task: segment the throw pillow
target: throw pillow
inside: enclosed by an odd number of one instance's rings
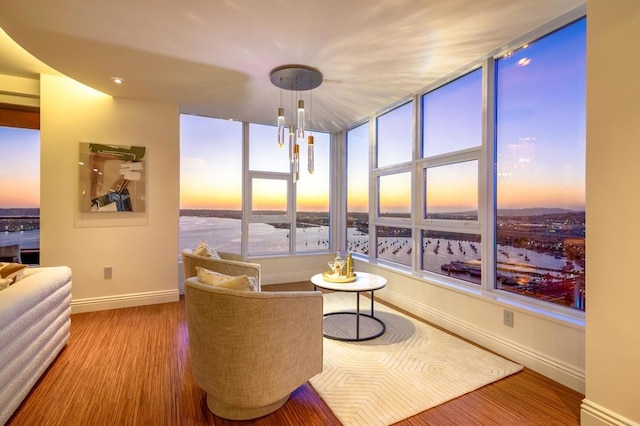
[[[214,259],[221,259],[221,258],[215,249],[212,248],[207,244],[203,241],[201,241],[196,249],[193,250],[193,254],[200,256],[209,257],[213,258]]]
[[[24,269],[28,266],[24,264],[14,263],[8,263],[1,267],[0,272],[0,278],[5,279],[9,279],[14,283],[18,281],[23,277],[24,273]]]
[[[200,267],[196,267],[198,280],[200,282],[218,287],[249,291],[254,291],[253,287],[250,282],[248,277],[244,275],[236,277],[223,274]]]
[[[218,286],[223,288],[239,290],[246,291],[252,291],[254,290],[247,276],[242,274],[241,276],[235,277],[230,280],[225,281],[218,285]]]

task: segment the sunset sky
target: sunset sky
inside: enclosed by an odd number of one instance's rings
[[[585,202],[585,53],[586,23],[584,19],[564,30],[541,40],[497,62],[497,137],[497,208],[553,207],[583,210]],[[180,208],[242,209],[242,122],[183,115],[180,120],[181,180]],[[479,120],[477,89],[482,75],[478,72],[428,94],[424,130],[426,155],[437,155],[452,149],[477,146],[482,124]],[[0,208],[23,207],[39,207],[39,131],[0,127]],[[330,138],[328,134],[315,132],[315,174],[307,174],[306,142],[301,145],[301,170],[296,203],[298,211],[329,211]],[[347,202],[349,211],[368,211],[369,198],[369,127],[366,123],[348,133],[348,187]],[[380,165],[390,165],[411,159],[412,113],[409,104],[379,118]],[[288,150],[277,147],[275,126],[250,124],[249,163],[252,171],[289,172]],[[458,211],[478,207],[473,195],[476,183],[467,184],[455,183],[460,174],[447,175],[455,166],[428,172],[446,185],[435,185],[430,181],[432,196],[427,202],[431,209]],[[409,208],[411,184],[406,175],[381,179],[381,205],[388,211],[404,212]],[[286,200],[286,189],[261,177],[255,184],[254,209],[281,209]]]
[[[540,40],[506,58],[499,60],[497,66],[497,136],[498,208],[554,207],[581,210],[585,209],[585,160],[586,120],[585,101],[586,79],[585,67],[586,47],[586,20],[582,19],[563,30]]]
[[[181,115],[181,189],[180,206],[184,209],[225,209],[240,210],[242,198],[242,123],[238,122],[187,115]],[[330,138],[328,133],[314,132],[315,160],[315,170],[313,174],[307,172],[307,143],[300,141],[300,178],[297,184],[297,211],[328,211],[329,201],[329,182]],[[255,171],[289,173],[290,165],[287,146],[282,149],[277,146],[277,135],[275,126],[253,124],[249,125],[249,169]],[[282,181],[262,179],[252,182],[256,190],[253,198],[254,210],[282,210],[282,205],[286,206],[286,186],[282,186]]]
[[[38,208],[40,204],[40,135],[38,130],[0,127],[0,208]]]

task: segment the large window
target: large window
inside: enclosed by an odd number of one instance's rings
[[[293,180],[291,174],[291,164],[288,150],[280,148],[277,144],[277,127],[250,123],[249,128],[249,192],[247,198],[250,204],[247,208],[249,212],[248,219],[248,255],[280,254],[287,253],[291,250],[291,233],[293,216],[292,205],[292,193]]]
[[[313,173],[308,173],[308,139],[301,145],[300,160],[300,174],[296,184],[296,252],[304,252],[325,251],[330,249],[330,151],[331,138],[328,133],[314,132],[313,165]]]
[[[414,138],[413,131],[414,102],[408,102],[377,117],[376,122],[376,137],[375,141],[377,149],[376,160],[377,167],[373,171],[375,178],[375,212],[376,246],[375,257],[380,260],[396,263],[410,267],[412,263],[412,248],[413,244],[412,229],[412,167]]]
[[[370,128],[369,121],[352,129],[347,132],[347,205],[346,218],[347,226],[346,245],[348,251],[368,256],[369,252],[369,153]]]
[[[195,248],[200,241],[204,241],[219,251],[241,253],[242,214],[242,123],[226,120],[190,115],[180,115],[180,145],[181,157],[180,180],[180,230],[179,249]]]
[[[496,263],[497,274],[496,287],[501,290],[516,293],[583,310],[585,303],[585,85],[586,19],[582,19],[496,61],[497,140],[496,145],[497,158]]]
[[[40,229],[40,146],[39,113],[35,111],[6,110],[0,122],[0,246],[19,244],[22,251],[22,263],[39,263]],[[24,114],[35,117],[26,121],[22,119]],[[19,125],[34,128],[11,127]],[[18,119],[17,123],[14,118]]]
[[[422,160],[418,161],[421,171],[421,214],[419,222],[421,238],[419,247],[420,251],[421,270],[476,284],[481,284],[482,269],[481,254],[481,230],[479,218],[480,201],[479,180],[482,138],[483,132],[482,122],[483,96],[482,82],[483,70],[479,68],[427,93],[422,96]]]
[[[249,217],[248,238],[248,255],[276,254],[327,251],[331,247],[329,215],[330,197],[330,135],[322,132],[309,132],[314,138],[312,154],[309,153],[309,139],[298,139],[299,151],[299,167],[297,176],[289,157],[289,150],[278,148],[276,127],[251,123],[249,127],[249,176],[252,183],[250,189],[252,209]],[[313,156],[313,169],[309,169],[309,155]]]
[[[202,240],[218,250],[252,256],[327,251],[330,246],[330,225],[329,218],[331,165],[330,161],[331,139],[328,133],[314,132],[314,171],[309,173],[307,140],[300,140],[300,173],[297,179],[292,173],[293,168],[287,150],[280,149],[277,144],[276,126],[271,126],[181,114],[181,145],[180,250],[195,247]]]
[[[566,314],[585,309],[585,22],[583,18],[535,41],[494,57],[489,57],[444,83],[426,88],[424,93],[370,118],[370,123],[347,131],[347,250],[368,255],[370,261],[406,270],[429,280],[471,290],[477,289],[522,303]],[[367,143],[371,145],[372,161],[365,160]],[[369,242],[369,230],[373,231],[374,241]],[[364,171],[368,164],[371,168],[366,177]]]

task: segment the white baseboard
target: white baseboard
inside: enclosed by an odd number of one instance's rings
[[[585,398],[582,402],[581,407],[581,426],[638,426],[639,424],[599,405]]]
[[[173,290],[157,291],[142,293],[127,294],[81,299],[73,299],[71,302],[71,314],[79,313],[115,309],[138,306],[175,302],[179,300],[179,293],[177,288]]]
[[[375,294],[380,298],[460,336],[470,340],[507,358],[581,393],[585,394],[585,374],[584,370],[552,358],[543,353],[537,352],[479,328],[474,324],[461,321],[457,318],[450,316],[419,303],[400,294],[385,289]]]

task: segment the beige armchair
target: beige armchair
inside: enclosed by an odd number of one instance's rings
[[[20,246],[19,244],[14,244],[16,245],[0,246],[0,262],[5,262],[22,263],[21,257]]]
[[[184,276],[185,280],[191,277],[197,276],[196,266],[199,266],[206,269],[232,276],[246,275],[254,278],[257,283],[259,289],[261,289],[261,273],[260,264],[254,263],[244,262],[241,256],[237,254],[222,252],[217,253],[223,259],[215,259],[210,257],[195,255],[191,249],[184,249],[181,254],[182,255]]]
[[[185,280],[185,291],[192,372],[198,386],[207,393],[207,407],[219,417],[234,420],[245,420],[264,416],[280,408],[289,398],[291,393],[309,379],[322,371],[323,359],[323,305],[322,293],[318,291],[253,292],[220,288],[198,282],[197,276]]]

